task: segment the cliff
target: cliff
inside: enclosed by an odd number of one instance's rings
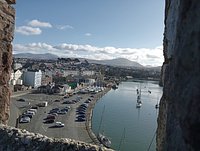
[[[187,151],[185,150],[195,151],[200,150],[200,104],[199,100],[200,96],[200,37],[200,0],[166,0],[165,13],[165,21],[164,44],[164,56],[165,60],[163,68],[163,77],[162,77],[164,84],[163,95],[161,99],[158,120],[157,139],[157,150],[160,151],[176,150]]]

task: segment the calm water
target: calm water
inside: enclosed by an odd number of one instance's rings
[[[137,82],[122,82],[117,90],[112,90],[102,97],[95,106],[93,113],[92,127],[94,132],[97,133],[98,129],[99,129],[100,121],[104,106],[105,106],[105,110],[103,116],[103,120],[100,132],[104,131],[104,134],[110,138],[112,142],[112,148],[119,151],[119,145],[125,128],[125,138],[121,140],[123,140],[120,151],[147,151],[150,143],[155,133],[157,125],[157,120],[158,110],[155,109],[155,105],[162,95],[162,87],[158,87],[158,83],[150,81],[139,81]],[[141,84],[141,90],[142,92],[141,99],[143,103],[140,109],[136,108],[136,100],[137,96],[136,91],[137,87],[139,89]],[[151,146],[150,150],[155,151],[155,137],[153,143]],[[148,92],[150,89],[151,93]]]

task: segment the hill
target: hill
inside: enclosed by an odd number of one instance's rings
[[[55,60],[59,57],[58,56],[50,53],[40,54],[26,53],[20,53],[18,54],[17,54],[12,55],[16,58],[25,58],[36,59],[40,59],[49,60],[50,59]]]

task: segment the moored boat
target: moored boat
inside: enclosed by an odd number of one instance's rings
[[[102,144],[106,147],[109,148],[111,148],[111,141],[108,139],[110,138],[108,138],[104,135],[100,133],[98,133],[97,138],[100,142]]]

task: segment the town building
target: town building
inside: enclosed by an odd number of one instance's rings
[[[37,88],[37,87],[41,86],[42,77],[42,73],[41,70],[27,70],[29,71],[24,71],[23,76],[23,84],[25,85],[29,85],[33,87],[33,88]]]

